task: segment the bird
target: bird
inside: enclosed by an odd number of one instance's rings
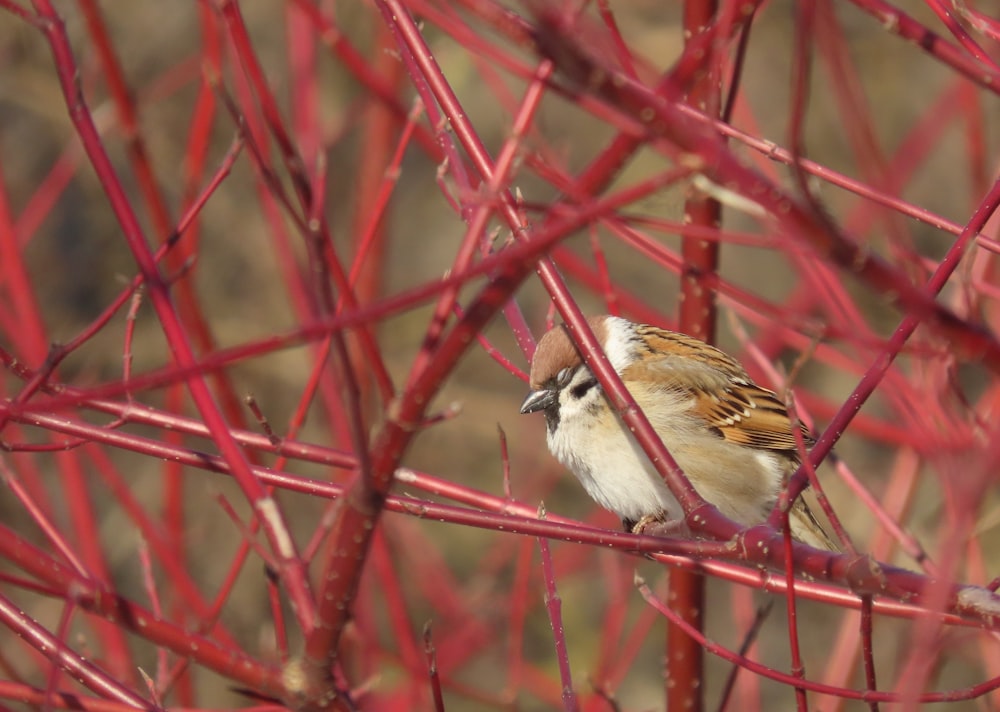
[[[695,490],[730,520],[747,527],[765,522],[788,478],[801,464],[794,429],[800,427],[805,444],[813,442],[805,427],[792,421],[782,400],[772,391],[755,384],[740,363],[722,351],[693,336],[609,315],[600,315],[586,320],[611,364]],[[649,525],[684,522],[683,509],[612,405],[563,324],[551,329],[540,339],[532,359],[529,375],[530,391],[520,409],[521,414],[544,413],[548,448],[558,461],[574,473],[592,499],[621,518],[624,529],[635,533],[650,531]],[[800,497],[788,510],[791,538],[816,548],[834,551],[840,550]]]

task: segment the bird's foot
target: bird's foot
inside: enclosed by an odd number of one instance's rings
[[[627,530],[634,534],[667,537],[675,537],[690,538],[690,531],[683,519],[674,520],[665,518],[665,512],[656,514],[646,515],[636,522],[628,521],[624,522]]]

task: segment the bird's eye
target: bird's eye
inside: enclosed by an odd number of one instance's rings
[[[556,384],[560,387],[564,386],[570,381],[572,376],[573,370],[567,367],[565,367],[558,372],[556,376]]]

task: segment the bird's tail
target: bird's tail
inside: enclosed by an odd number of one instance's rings
[[[789,513],[789,522],[793,538],[812,547],[837,552],[841,551],[841,548],[826,531],[803,500],[800,498],[795,501]]]

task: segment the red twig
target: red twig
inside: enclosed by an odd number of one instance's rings
[[[21,33],[2,47],[12,98],[0,119],[0,385],[2,561],[0,700],[9,705],[106,710],[241,704],[219,696],[234,686],[258,708],[413,708],[541,706],[623,710],[660,679],[667,581],[712,579],[711,607],[686,597],[676,608],[709,612],[715,641],[674,615],[668,654],[718,652],[733,670],[720,704],[765,710],[774,694],[832,709],[999,699],[998,607],[988,545],[996,525],[987,494],[994,481],[1000,295],[988,104],[997,91],[996,22],[979,11],[932,1],[927,25],[884,0],[855,0],[851,23],[835,4],[800,5],[796,31],[767,3],[721,0],[715,13],[681,16],[679,3],[638,10],[617,3],[393,0],[343,10],[330,1],[260,4],[204,0],[149,32],[140,12],[83,2],[59,16],[50,0],[0,2]],[[818,553],[784,539],[767,523],[743,532],[705,507],[673,466],[581,320],[600,309],[712,338],[716,300],[740,322],[719,339],[763,385],[796,388],[790,411],[824,435],[787,495],[810,481],[865,555]],[[579,509],[583,522],[555,514],[588,504],[542,446],[542,425],[515,415],[536,333],[558,313],[571,325],[608,395],[685,504],[703,539],[680,541],[618,533],[608,513]],[[705,669],[671,659],[672,697],[693,702],[721,665],[709,656]],[[787,603],[788,625],[754,627],[754,596]],[[633,566],[662,572],[646,606],[627,581]],[[884,88],[896,60],[921,69]],[[883,661],[899,638],[908,641],[895,673]],[[533,545],[566,542],[533,564]],[[557,645],[533,644],[549,619]],[[792,649],[790,670],[768,663]],[[227,519],[206,489],[236,510]],[[840,456],[816,469],[834,441]],[[60,90],[72,122],[58,121]],[[901,555],[922,573],[890,566]],[[771,140],[791,125],[787,147]],[[963,678],[945,660],[959,653]]]
[[[445,708],[437,666],[435,649],[432,638],[431,629],[431,625],[429,622],[425,625],[423,634],[424,644],[424,649],[427,665],[429,678],[431,686],[431,691],[435,712],[444,712]]]
[[[560,672],[560,679],[562,683],[562,696],[563,709],[569,712],[579,709],[579,705],[573,686],[561,608],[561,600],[557,592],[550,548],[548,540],[544,538],[539,538],[538,543],[541,557],[542,577],[545,587],[545,605],[553,633],[556,656]]]
[[[117,680],[67,646],[64,642],[33,620],[24,615],[17,605],[0,593],[0,618],[4,625],[24,639],[32,641],[34,648],[45,653],[55,666],[62,669],[95,693],[135,708],[150,710],[158,709],[140,695],[124,686]],[[45,699],[51,701],[52,697],[47,690]]]
[[[126,240],[149,288],[149,295],[177,361],[182,366],[194,365],[195,358],[187,335],[171,302],[139,222],[100,140],[76,81],[75,61],[61,20],[48,0],[35,0],[34,4],[54,56],[57,71],[70,115],[86,151],[119,220]],[[228,432],[228,428],[203,379],[195,376],[186,383],[215,440],[233,468],[234,476],[261,518],[272,546],[281,563],[281,572],[304,628],[309,629],[313,622],[313,603],[303,567],[279,510],[251,473],[248,462]]]
[[[714,343],[716,326],[716,296],[709,280],[719,266],[719,243],[688,237],[683,240],[678,315],[678,329],[709,343]],[[701,646],[680,627],[668,624],[667,637],[667,677],[666,696],[668,708],[685,708],[698,712],[704,708],[704,664]],[[717,116],[721,110],[719,86],[722,74],[723,58],[719,47],[704,54],[702,64],[692,82],[686,97],[686,102],[708,116]],[[675,612],[694,628],[703,629],[705,618],[705,587],[703,578],[688,572],[677,572],[670,580],[670,604]],[[718,7],[714,0],[689,0],[684,4],[683,25],[687,44],[696,43],[712,28],[716,28]],[[722,213],[720,202],[691,186],[685,198],[683,222],[709,229],[718,228]]]

